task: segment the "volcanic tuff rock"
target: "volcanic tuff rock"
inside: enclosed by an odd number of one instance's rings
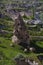
[[[29,38],[30,40],[29,35],[30,34],[28,34],[26,26],[20,14],[19,14],[17,18],[15,19],[14,30],[12,40],[13,42],[21,45],[24,47],[25,47],[29,46],[30,42]]]
[[[14,13],[14,11],[10,8],[10,4],[8,8],[7,4],[5,7],[7,11],[6,12],[8,13],[6,13],[8,17],[9,15],[10,19],[11,17],[14,22],[15,20],[14,25],[14,30],[12,38],[12,42],[16,44],[16,43],[21,45],[26,48],[27,47],[29,47],[30,42],[30,38],[28,33],[27,30],[26,26],[19,12],[18,11]]]

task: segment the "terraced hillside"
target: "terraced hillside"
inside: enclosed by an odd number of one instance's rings
[[[18,45],[16,45],[12,47],[11,46],[12,43],[11,38],[13,34],[12,32],[13,32],[14,27],[14,23],[11,19],[10,21],[8,17],[8,19],[6,18],[0,18],[0,65],[16,65],[16,63],[13,59],[16,55],[21,54],[25,56],[26,57],[32,58],[33,59],[39,63],[39,65],[43,65],[43,60],[42,63],[40,62],[37,56],[40,55],[43,55],[43,53],[41,52],[36,53],[38,52],[35,53],[33,52],[26,53],[21,49],[22,47]],[[38,46],[40,47],[38,48],[43,48],[43,41],[41,42],[32,42],[32,44],[34,47],[33,43],[37,45]],[[42,44],[42,45],[41,46],[41,44]],[[39,53],[40,53],[41,54],[39,54]],[[33,55],[34,55],[34,56],[33,57]]]
[[[32,59],[37,62],[38,62],[38,65],[43,65],[43,26],[41,29],[40,25],[34,25],[37,27],[32,27],[32,25],[30,25],[26,24],[28,31],[28,32],[30,35],[31,40],[30,43],[31,43],[30,46],[31,47],[35,48],[35,51],[33,52],[28,50],[28,52],[25,52],[23,47],[19,45],[13,45],[12,47],[13,42],[12,44],[12,39],[14,27],[14,22],[16,21],[14,21],[10,18],[7,16],[3,15],[4,11],[4,10],[3,6],[2,9],[0,8],[1,13],[0,14],[0,65],[19,65],[15,63],[17,62],[14,60],[16,56],[20,54],[24,56],[26,58]],[[12,3],[9,1],[13,1],[11,0],[10,0],[7,2],[7,0],[0,0],[0,2],[5,3],[10,3],[8,2]],[[28,18],[28,17],[24,17],[25,18],[27,19],[25,20],[30,19],[33,17]],[[43,19],[42,15],[43,17],[43,15],[42,13],[40,17],[42,18],[40,19]],[[24,10],[25,9],[23,8],[19,10],[23,10],[22,9]],[[2,17],[1,15],[2,12]],[[18,11],[18,8],[17,9]],[[41,56],[41,57],[40,58],[40,56]],[[22,18],[23,18],[23,17],[22,17]]]

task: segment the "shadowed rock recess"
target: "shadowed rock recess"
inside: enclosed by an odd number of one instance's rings
[[[14,30],[12,40],[13,43],[16,43],[26,48],[29,47],[30,42],[30,38],[28,33],[27,30],[26,26],[20,14],[19,14],[17,18],[15,19]]]

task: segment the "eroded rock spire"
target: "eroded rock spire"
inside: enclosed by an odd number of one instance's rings
[[[30,38],[28,33],[27,30],[26,26],[19,12],[15,12],[11,9],[9,9],[6,5],[6,8],[7,12],[6,10],[8,17],[9,15],[10,19],[11,17],[14,22],[15,20],[14,25],[14,30],[12,38],[12,42],[15,44],[19,44],[23,46],[24,47],[28,47],[30,43]]]
[[[20,14],[19,14],[17,18],[15,19],[14,30],[12,39],[15,44],[15,38],[16,38],[17,41],[16,42],[17,43],[25,47],[29,46],[30,42],[29,34],[28,34],[26,26]],[[16,36],[17,37],[15,37],[15,36]]]

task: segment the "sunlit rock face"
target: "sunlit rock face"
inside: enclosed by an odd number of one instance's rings
[[[25,47],[29,46],[30,43],[29,38],[29,34],[27,33],[27,29],[23,20],[20,14],[19,14],[17,18],[15,19],[14,30],[12,39],[13,43],[17,44],[15,43],[17,43]]]

